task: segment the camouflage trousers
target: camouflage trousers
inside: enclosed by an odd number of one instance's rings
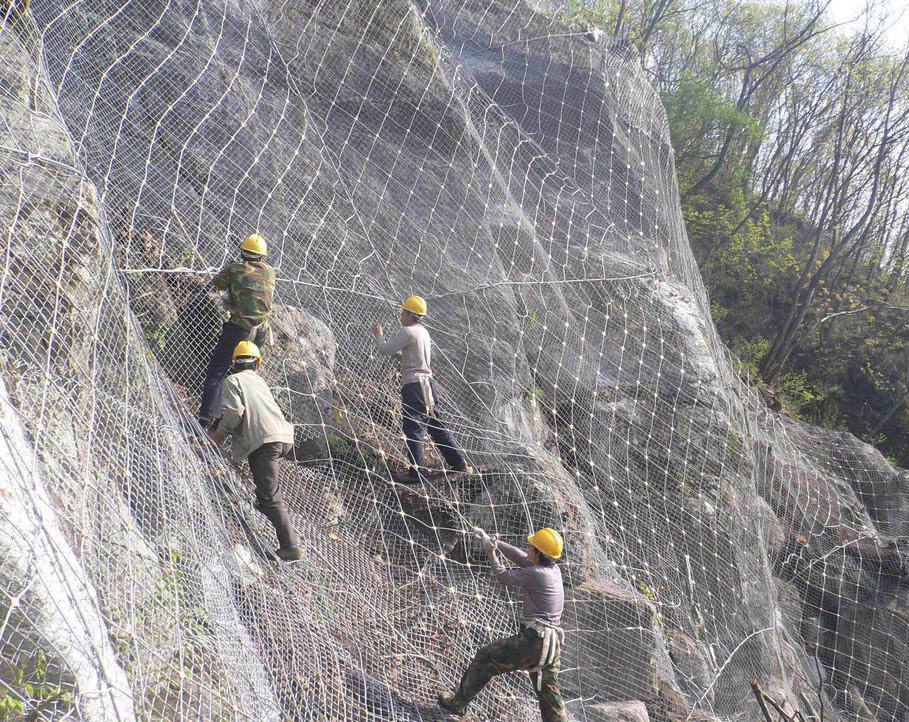
[[[539,664],[542,648],[542,640],[533,629],[522,626],[518,634],[492,642],[479,650],[465,672],[455,696],[455,702],[464,710],[467,706],[494,676],[509,672],[531,669]],[[567,716],[558,684],[559,661],[557,660],[529,677],[538,699],[543,722],[567,722]]]

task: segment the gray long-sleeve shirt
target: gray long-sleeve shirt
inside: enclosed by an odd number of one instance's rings
[[[419,323],[408,327],[402,326],[397,334],[389,339],[382,336],[374,337],[377,352],[384,355],[393,355],[400,352],[401,356],[401,383],[404,385],[418,381],[420,376],[432,377],[432,373],[430,365],[431,355],[431,340],[427,329]]]
[[[528,621],[536,619],[555,625],[560,624],[564,603],[564,590],[560,568],[556,565],[545,567],[533,564],[525,552],[503,541],[497,541],[496,548],[519,568],[507,570],[497,555],[493,554],[491,560],[494,577],[503,585],[521,587],[523,594],[523,620]]]

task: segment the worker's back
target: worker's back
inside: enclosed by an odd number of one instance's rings
[[[523,619],[528,621],[538,619],[550,624],[560,625],[564,602],[564,591],[561,570],[557,564],[547,567],[535,565],[520,570],[527,576],[526,585],[523,590]]]
[[[272,442],[293,443],[293,426],[286,421],[267,384],[257,372],[252,370],[244,370],[230,376],[224,381],[223,390],[222,417],[219,427],[232,434],[232,449],[233,457],[238,460],[244,458],[264,444]]]
[[[402,358],[401,371],[403,384],[411,383],[417,381],[420,376],[431,376],[431,342],[428,330],[420,323],[403,329],[411,337],[411,341],[402,351]]]
[[[401,353],[401,381],[402,385],[418,382],[420,377],[431,377],[431,340],[427,329],[421,324],[417,323],[409,326],[402,326],[394,337],[388,339],[378,335],[375,339],[376,348],[379,353],[386,354]]]
[[[526,552],[501,540],[497,540],[497,549],[519,567],[507,571],[497,556],[492,559],[493,574],[500,583],[521,588],[523,592],[523,617],[524,621],[540,620],[546,623],[556,625],[560,624],[564,603],[564,591],[561,570],[557,564],[551,563],[547,566],[535,564],[531,561]]]
[[[231,317],[231,322],[248,329],[262,324],[268,317],[271,312],[275,285],[275,270],[263,260],[246,260],[229,265],[216,276],[213,282],[216,287],[228,292]]]

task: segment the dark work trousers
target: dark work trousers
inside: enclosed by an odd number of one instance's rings
[[[221,416],[222,385],[231,367],[233,350],[240,341],[248,340],[251,332],[229,321],[223,324],[221,333],[217,343],[212,352],[203,384],[199,418],[216,419]],[[257,345],[263,345],[267,337],[266,325],[264,324],[257,329],[254,341]]]
[[[435,402],[435,417],[428,416],[419,381],[402,386],[402,429],[405,436],[408,456],[413,467],[423,466],[425,436],[424,427],[450,467],[459,471],[466,465],[462,452],[457,446],[451,434],[444,425],[439,416],[438,394],[435,385],[430,381]]]
[[[263,445],[248,455],[248,461],[255,484],[257,502],[255,506],[274,526],[280,548],[289,548],[298,545],[298,539],[293,529],[280,492],[279,481],[280,458],[288,454],[292,448],[291,443],[271,442]]]

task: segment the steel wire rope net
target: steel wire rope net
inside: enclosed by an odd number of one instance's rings
[[[573,719],[602,720],[609,702],[641,700],[652,720],[754,719],[753,678],[776,700],[817,717],[904,720],[907,714],[905,593],[891,569],[907,533],[901,474],[859,441],[793,424],[771,414],[740,377],[717,336],[681,220],[665,115],[629,47],[564,24],[558,11],[509,0],[431,2],[192,0],[71,3],[36,0],[0,4],[0,211],[3,219],[0,323],[2,510],[0,514],[0,715],[33,719],[435,720],[434,692],[453,685],[477,647],[516,629],[520,598],[498,587],[466,529],[476,523],[518,544],[532,528],[550,524],[565,534],[566,634],[561,683]],[[307,556],[286,567],[262,560],[273,531],[253,509],[249,473],[197,439],[192,415],[223,312],[207,281],[252,229],[267,238],[279,281],[264,374],[296,430],[297,462],[282,466],[282,486]],[[390,472],[403,463],[397,367],[371,351],[370,325],[394,326],[397,302],[413,291],[428,297],[436,374],[449,426],[480,473],[469,478],[441,474],[416,488],[394,483]],[[470,708],[476,719],[527,720],[538,715],[527,677],[508,674]]]

